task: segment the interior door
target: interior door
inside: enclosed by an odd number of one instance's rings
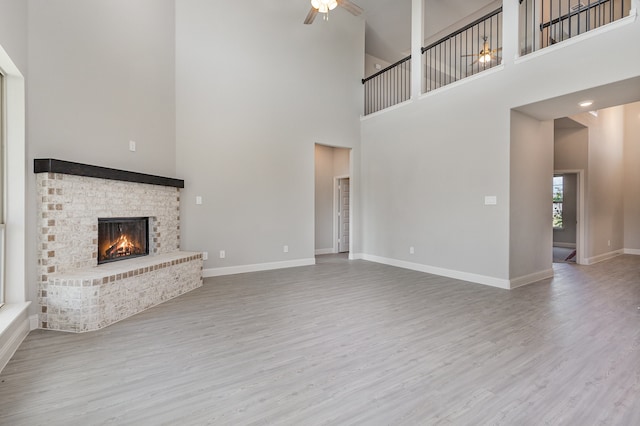
[[[349,236],[350,228],[349,224],[350,206],[350,178],[342,178],[338,180],[338,252],[349,252]]]

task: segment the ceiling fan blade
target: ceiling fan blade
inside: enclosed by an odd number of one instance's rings
[[[304,24],[309,25],[307,24],[312,24],[318,12],[318,10],[312,7],[311,8],[311,9],[306,17],[304,21]]]
[[[359,6],[352,2],[348,0],[337,0],[339,6],[340,6],[355,16],[357,16],[363,13],[363,9]]]

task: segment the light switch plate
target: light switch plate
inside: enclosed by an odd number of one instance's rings
[[[497,205],[497,196],[485,196],[484,203],[486,205]]]

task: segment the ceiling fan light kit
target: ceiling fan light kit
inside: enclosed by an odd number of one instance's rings
[[[314,8],[319,11],[317,12],[323,13],[327,13],[331,10],[335,9],[339,3],[335,0],[311,0],[311,4],[313,8]]]
[[[327,20],[329,11],[334,9],[338,6],[346,10],[356,17],[363,12],[362,8],[348,0],[311,0],[311,9],[303,23],[307,25],[312,23],[318,13],[324,13],[323,20]]]

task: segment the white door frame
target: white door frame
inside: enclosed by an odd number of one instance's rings
[[[583,169],[563,169],[559,170],[554,170],[554,174],[577,174],[577,216],[576,243],[577,254],[576,259],[576,263],[582,265],[587,265],[586,258],[586,243],[587,237],[585,232],[586,216],[585,173]]]
[[[351,187],[351,179],[350,175],[342,175],[338,176],[334,176],[333,195],[333,253],[338,253],[339,251],[338,236],[339,238],[339,224],[338,215],[340,203],[339,196],[339,191],[338,187],[340,179],[344,179],[346,178],[350,179],[349,202],[349,253],[351,253],[351,249],[352,239],[351,235],[352,231],[351,227],[352,223],[351,211],[352,201],[351,196],[352,192]]]

